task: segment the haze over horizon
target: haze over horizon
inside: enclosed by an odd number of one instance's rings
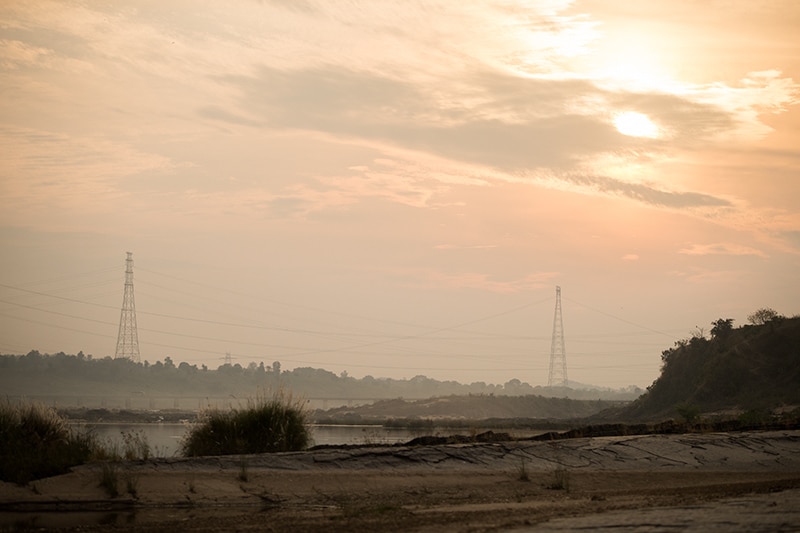
[[[38,1],[0,5],[0,353],[59,352],[114,356],[127,250],[133,252],[141,359],[183,361],[217,367],[228,352],[237,364],[280,361],[285,369],[308,366],[359,376],[432,379],[546,385],[556,285],[561,286],[569,380],[608,387],[647,386],[659,375],[661,351],[724,316],[741,325],[754,310],[768,306],[789,317],[800,311],[800,41],[800,4],[792,0],[745,1],[509,0],[406,2],[239,1],[231,4],[179,1],[113,3]]]

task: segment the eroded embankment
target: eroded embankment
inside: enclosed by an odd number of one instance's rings
[[[625,436],[542,441],[516,441],[415,446],[385,446],[317,449],[312,451],[241,456],[161,459],[116,464],[120,495],[112,499],[101,485],[102,464],[84,465],[65,475],[41,480],[23,487],[0,483],[0,517],[36,526],[46,519],[68,527],[88,527],[101,518],[117,528],[143,528],[168,531],[191,519],[193,530],[224,531],[233,528],[258,529],[267,515],[275,531],[368,529],[379,530],[442,528],[453,530],[525,526],[564,516],[587,515],[617,509],[637,509],[694,504],[747,494],[800,489],[800,430],[787,431]]]

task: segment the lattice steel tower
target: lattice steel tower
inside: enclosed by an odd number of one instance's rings
[[[554,317],[553,330],[551,344],[550,360],[548,382],[548,387],[559,386],[567,386],[568,382],[566,360],[563,325],[561,303],[561,289],[558,285],[556,288],[556,303]]]
[[[123,301],[121,311],[115,357],[116,358],[127,358],[138,363],[140,360],[137,325],[134,296],[133,273],[133,265],[132,252],[127,252],[124,293]]]

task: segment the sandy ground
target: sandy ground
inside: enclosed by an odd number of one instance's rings
[[[36,528],[89,531],[449,531],[573,531],[583,529],[623,531],[800,531],[800,431],[728,433],[587,438],[549,442],[519,441],[499,443],[404,447],[365,447],[278,454],[190,459],[165,459],[124,463],[115,470],[121,495],[112,499],[100,485],[101,465],[85,465],[68,474],[21,486],[0,483],[0,530]]]

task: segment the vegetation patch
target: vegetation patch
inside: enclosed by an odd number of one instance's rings
[[[180,446],[184,456],[226,455],[294,451],[304,450],[310,442],[310,436],[306,421],[306,413],[301,404],[279,394],[270,399],[259,399],[249,402],[247,407],[227,411],[211,410],[202,414],[195,426],[190,429]]]
[[[94,437],[90,434],[73,431],[67,422],[52,409],[38,404],[12,405],[8,402],[0,402],[0,480],[24,484],[30,481],[67,472],[70,467],[84,463],[91,457],[97,447]]]
[[[690,338],[677,341],[673,347],[662,352],[663,367],[659,377],[640,398],[628,406],[606,415],[623,420],[661,420],[678,415],[688,425],[696,424],[705,413],[736,409],[750,413],[742,422],[759,425],[769,421],[768,413],[776,409],[800,405],[800,317],[786,318],[768,308],[757,310],[749,318],[750,324],[734,328],[733,319],[721,318],[713,322],[709,335],[700,329]]]
[[[110,498],[115,498],[119,496],[119,480],[120,482],[119,466],[113,462],[104,462],[102,465],[100,475],[99,486],[104,489]]]
[[[553,472],[553,480],[551,484],[546,487],[553,490],[562,490],[569,491],[569,470],[562,466],[558,466]]]

